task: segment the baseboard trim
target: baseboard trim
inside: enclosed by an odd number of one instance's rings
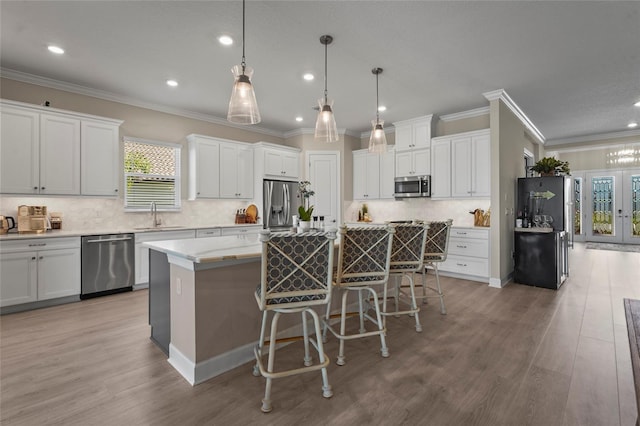
[[[493,278],[493,277],[489,279],[489,287],[496,288],[503,288],[507,285],[512,282],[513,274],[511,273],[506,277],[501,279],[499,278]]]

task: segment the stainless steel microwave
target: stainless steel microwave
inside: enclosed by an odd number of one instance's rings
[[[423,176],[399,177],[395,178],[394,197],[399,198],[426,197],[431,197],[431,175],[425,175]]]

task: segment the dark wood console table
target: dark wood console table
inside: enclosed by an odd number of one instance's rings
[[[640,426],[640,300],[630,299],[624,299],[624,303],[630,348],[631,356],[631,360],[634,379],[636,399],[638,415],[636,422],[636,426]]]

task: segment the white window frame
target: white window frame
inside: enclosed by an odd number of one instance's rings
[[[157,211],[181,211],[181,155],[182,145],[180,144],[124,136],[123,139],[123,148],[125,142],[130,142],[149,145],[153,145],[173,148],[175,151],[175,176],[171,176],[174,180],[175,190],[174,202],[173,206],[168,206],[160,204],[157,207]],[[164,177],[168,177],[165,175],[139,174],[133,173],[129,173],[124,166],[124,212],[132,212],[149,211],[152,206],[138,207],[132,207],[127,205],[128,194],[127,177],[131,176]],[[126,152],[123,156],[123,167],[126,160]]]

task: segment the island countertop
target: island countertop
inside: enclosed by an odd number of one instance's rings
[[[261,255],[262,246],[258,234],[249,234],[247,235],[229,236],[205,238],[199,238],[176,240],[157,241],[144,243],[144,246],[167,254],[171,263],[180,263],[189,262],[197,264],[203,264],[228,261],[232,261],[253,259],[258,260]]]

